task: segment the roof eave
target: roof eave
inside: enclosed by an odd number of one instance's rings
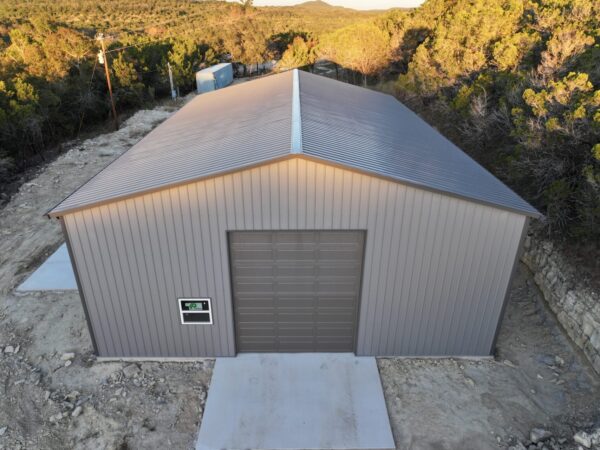
[[[299,158],[328,165],[401,184],[428,191],[449,196],[460,199],[526,216],[535,219],[540,219],[544,217],[540,212],[530,206],[531,209],[521,209],[447,191],[438,189],[411,181],[383,175],[372,171],[343,164],[301,152],[299,153],[291,152],[280,157],[272,158],[255,163],[234,168],[230,170],[217,172],[209,175],[179,181],[132,193],[121,195],[71,208],[61,209],[54,208],[45,214],[50,218],[59,218],[65,215],[141,196],[156,192],[206,180],[262,166],[296,158]]]

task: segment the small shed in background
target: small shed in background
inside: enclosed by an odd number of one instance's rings
[[[222,63],[201,70],[196,73],[197,93],[200,94],[220,89],[230,85],[233,81],[233,67],[231,63]]]
[[[397,100],[391,96],[295,70],[263,78],[194,99],[50,212],[62,221],[95,348],[101,357],[189,357],[232,356],[239,352],[353,352],[359,355],[465,356],[491,355],[529,217],[538,217],[540,213]]]

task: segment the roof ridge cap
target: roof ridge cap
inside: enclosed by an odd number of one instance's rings
[[[301,106],[300,103],[300,85],[298,69],[293,69],[292,94],[292,119],[291,142],[291,154],[298,154],[303,153],[302,136]]]

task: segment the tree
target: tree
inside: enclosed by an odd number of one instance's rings
[[[469,76],[486,67],[489,62],[489,56],[493,51],[493,47],[502,36],[509,36],[517,32],[524,13],[524,6],[522,0],[458,0],[444,10],[428,37],[416,49],[405,74],[400,79],[403,88],[425,95],[430,95],[438,89],[453,85],[459,78]]]
[[[590,0],[528,1],[502,0],[458,0],[451,2],[432,0],[403,19],[401,30],[406,69],[400,74],[396,85],[398,95],[414,107],[542,211],[546,217],[543,228],[552,236],[585,237],[589,241],[600,242],[600,162],[595,156],[600,137],[600,52],[596,30],[599,26],[600,4]],[[408,30],[417,28],[426,31],[419,42],[407,40]]]
[[[323,45],[321,49],[321,55],[341,66],[361,73],[363,77],[363,84],[367,86],[367,77],[375,75],[387,66],[391,57],[390,36],[373,23],[367,22],[354,25],[340,29],[323,38]]]
[[[136,69],[133,63],[128,60],[125,53],[119,52],[117,57],[111,60],[111,68],[114,74],[115,86],[115,95],[118,102],[125,107],[132,107],[141,105],[143,101],[144,86]]]
[[[195,70],[197,69],[202,61],[202,55],[200,47],[193,39],[178,39],[173,42],[167,57],[172,66],[174,80],[176,85],[184,89],[189,90],[193,86]]]
[[[317,57],[316,46],[316,42],[310,38],[306,40],[300,36],[296,36],[283,54],[279,62],[278,67],[282,70],[287,70],[300,67],[312,66],[315,62]]]
[[[247,18],[242,20],[230,31],[223,37],[223,45],[230,54],[234,62],[238,62],[244,65],[244,75],[247,67],[253,64],[259,65],[270,58],[271,52],[267,40],[267,36],[265,30],[257,23],[251,19]]]

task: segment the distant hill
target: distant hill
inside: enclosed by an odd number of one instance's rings
[[[328,3],[324,1],[320,0],[312,0],[304,2],[293,6],[304,8],[323,9],[321,8],[330,9],[337,8],[341,8],[343,7],[338,7],[331,5]],[[345,8],[343,9],[347,9],[349,8]]]
[[[382,13],[379,11],[358,10],[341,6],[333,5],[321,0],[311,0],[286,7],[273,7],[271,8],[286,9],[306,18],[311,17],[318,17],[322,19],[328,18],[330,21],[337,20],[344,20],[349,22],[366,17],[370,17]]]
[[[358,10],[351,8],[333,5],[321,0],[310,0],[291,6],[294,8],[303,9],[306,11],[318,12],[319,11],[325,11],[340,10],[349,11],[360,14],[363,13],[371,14],[376,11],[386,11],[386,9]],[[410,10],[415,9],[410,7],[398,7],[396,8],[388,8],[391,9],[395,9]]]

